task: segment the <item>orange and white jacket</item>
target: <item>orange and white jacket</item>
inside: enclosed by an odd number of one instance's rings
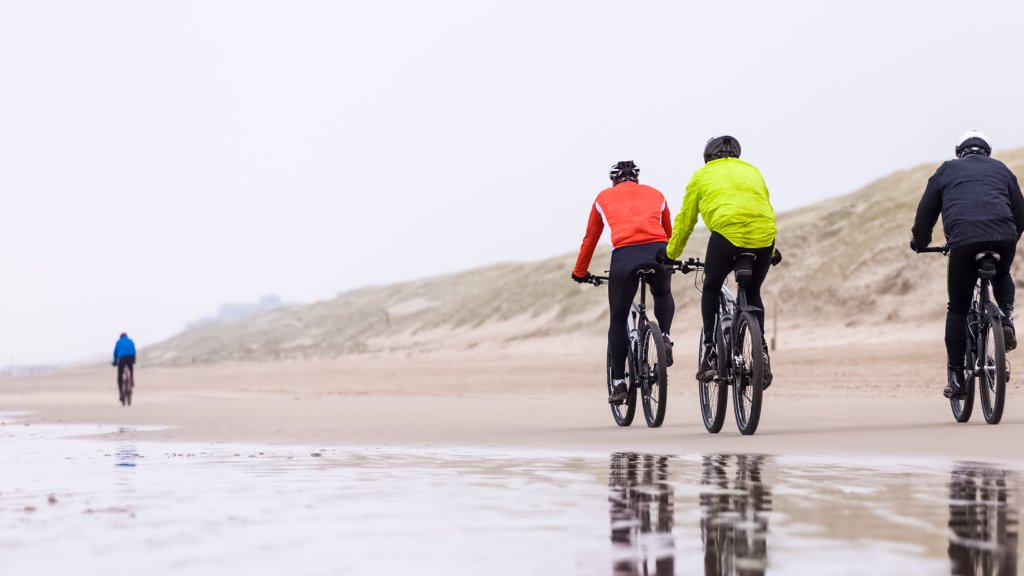
[[[626,246],[658,242],[666,242],[672,235],[671,217],[664,196],[655,188],[630,181],[626,181],[606,189],[599,193],[592,207],[585,235],[573,273],[578,278],[586,274],[597,244],[606,224],[610,229],[613,249]]]

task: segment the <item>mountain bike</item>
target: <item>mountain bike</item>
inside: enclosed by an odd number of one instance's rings
[[[648,278],[656,272],[655,264],[648,267],[642,267],[635,272],[639,277],[639,302],[633,301],[627,321],[629,343],[625,377],[627,385],[627,396],[623,402],[609,402],[613,418],[619,426],[630,426],[634,418],[638,393],[640,397],[646,422],[649,427],[659,427],[663,424],[667,403],[667,385],[666,348],[662,333],[656,321],[649,320],[646,315],[646,297]],[[613,382],[610,349],[606,357],[607,385],[610,399],[613,393]],[[591,276],[590,283],[598,287],[608,281],[607,276]]]
[[[967,333],[967,347],[964,360],[965,372],[965,395],[950,398],[952,412],[957,422],[966,423],[971,417],[974,404],[974,389],[978,388],[985,420],[990,424],[998,424],[1002,417],[1005,401],[1006,385],[1011,373],[1007,361],[1002,322],[1003,313],[990,298],[990,283],[996,272],[999,254],[992,251],[982,251],[975,256],[978,277],[971,306],[968,313],[965,329]],[[940,253],[947,256],[949,246],[919,248],[918,253]]]
[[[699,400],[703,423],[710,433],[720,432],[724,422],[729,385],[733,391],[733,410],[738,428],[743,435],[755,434],[761,413],[764,380],[766,365],[762,329],[754,314],[757,309],[747,303],[745,285],[753,276],[754,254],[742,253],[736,257],[733,270],[737,286],[736,297],[724,283],[719,301],[719,310],[715,318],[715,354],[717,358],[717,374],[712,378],[698,378]],[[703,269],[704,265],[699,259],[691,258],[685,261],[676,261],[672,268],[683,273]],[[703,327],[698,350],[698,366],[703,360]]]
[[[132,364],[126,364],[121,372],[119,383],[119,390],[121,402],[123,406],[130,406],[132,401],[132,394],[134,386],[134,380],[133,373],[134,369]]]

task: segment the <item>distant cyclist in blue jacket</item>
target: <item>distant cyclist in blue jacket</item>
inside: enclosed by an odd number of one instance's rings
[[[121,333],[119,338],[115,346],[112,365],[117,366],[117,383],[120,394],[122,380],[126,367],[130,372],[131,376],[134,377],[134,365],[136,356],[136,352],[134,342],[130,339],[126,333]]]

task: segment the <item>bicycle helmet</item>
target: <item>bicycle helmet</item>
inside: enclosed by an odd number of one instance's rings
[[[734,137],[727,135],[723,135],[710,138],[707,142],[704,152],[704,159],[705,163],[718,159],[728,157],[739,158],[741,153],[740,143]]]
[[[639,169],[632,160],[621,161],[612,166],[609,173],[610,178],[615,185],[625,181],[638,182]]]
[[[991,147],[987,141],[987,137],[980,131],[972,130],[963,134],[958,140],[955,150],[957,158],[961,158],[968,155],[975,154],[982,154],[988,157],[991,153]]]

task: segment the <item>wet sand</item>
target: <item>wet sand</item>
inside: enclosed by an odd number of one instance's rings
[[[598,455],[507,448],[350,448],[268,447],[262,444],[149,442],[134,440],[132,429],[92,425],[24,425],[19,418],[0,414],[0,460],[5,470],[0,487],[0,572],[7,574],[481,574],[705,574],[709,576],[785,574],[1019,574],[1020,473],[993,465],[947,459],[848,458],[709,453],[683,456],[615,452]],[[103,433],[103,439],[81,437]]]
[[[138,368],[135,406],[123,408],[117,403],[113,368],[104,366],[72,370],[49,376],[0,379],[2,411],[31,411],[30,421],[40,423],[105,423],[170,426],[159,431],[131,432],[140,439],[160,441],[250,442],[283,445],[447,447],[452,446],[539,448],[548,450],[631,451],[674,454],[720,452],[909,456],[980,459],[993,462],[1024,463],[1024,395],[1019,376],[1012,377],[1002,424],[986,426],[977,405],[972,423],[956,424],[943,397],[942,343],[916,343],[873,347],[841,345],[775,351],[776,383],[767,391],[761,424],[755,437],[743,437],[737,432],[730,409],[722,433],[709,435],[701,425],[690,361],[679,343],[678,364],[670,369],[670,394],[665,426],[648,430],[640,413],[631,428],[616,428],[606,405],[600,340],[564,339],[550,342],[535,341],[493,353],[481,350],[423,355],[356,356],[330,361],[228,364],[179,368]]]

